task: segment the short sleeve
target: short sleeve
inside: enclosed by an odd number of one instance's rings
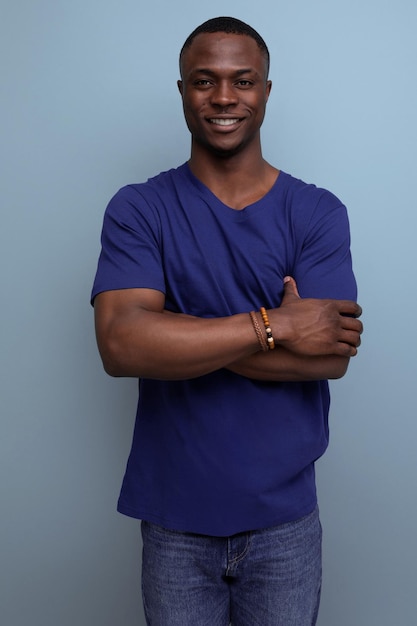
[[[302,242],[293,270],[301,297],[346,299],[357,300],[357,288],[352,266],[352,261],[350,249],[350,230],[346,207],[332,194],[323,190],[317,190],[318,198],[312,211],[304,214],[301,220]]]
[[[150,288],[165,292],[165,282],[161,259],[161,232],[160,223],[156,209],[148,199],[143,197],[137,186],[128,186],[123,188],[112,198],[105,212],[101,237],[101,251],[91,296],[91,303],[98,293],[110,290],[136,288]]]

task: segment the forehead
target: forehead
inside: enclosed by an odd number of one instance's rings
[[[196,36],[189,47],[184,50],[181,63],[182,72],[186,74],[202,68],[223,70],[227,69],[234,70],[241,68],[250,68],[260,73],[266,72],[266,59],[255,40],[251,36],[240,34],[231,34],[220,32],[215,33],[201,33]]]

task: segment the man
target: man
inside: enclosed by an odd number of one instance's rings
[[[93,290],[98,344],[105,369],[110,375],[138,377],[141,383],[133,443],[117,509],[143,521],[143,596],[147,624],[162,626],[228,626],[310,626],[316,622],[321,582],[321,533],[315,489],[314,463],[328,445],[328,379],[343,376],[359,345],[362,329],[349,248],[349,230],[345,207],[329,192],[306,184],[271,166],[262,158],[260,131],[272,83],[268,78],[269,54],[264,41],[251,27],[233,18],[215,18],[198,27],[188,38],[181,52],[179,89],[192,142],[190,161],[143,184],[125,186],[111,201],[105,215],[100,261]]]

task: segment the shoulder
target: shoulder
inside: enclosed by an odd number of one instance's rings
[[[122,200],[121,201],[129,200],[134,201],[140,198],[147,199],[151,199],[165,194],[169,194],[176,186],[181,184],[186,179],[185,174],[185,163],[177,168],[174,168],[160,173],[143,182],[127,184],[118,190],[113,197],[110,202]]]
[[[294,221],[300,225],[310,225],[325,220],[329,217],[345,220],[347,213],[346,207],[340,199],[333,193],[329,190],[311,183],[308,183],[285,172],[281,172],[280,176],[286,206]]]
[[[150,218],[159,216],[163,212],[165,207],[172,205],[172,201],[176,196],[176,189],[185,184],[184,165],[177,168],[162,172],[144,182],[128,184],[120,188],[113,196],[108,203],[105,213],[105,219],[114,219],[118,221],[125,219],[137,219],[141,216]]]
[[[341,205],[342,203],[336,195],[330,191],[315,184],[305,182],[305,181],[285,172],[281,171],[279,178],[281,178],[282,186],[284,187],[286,194],[292,201],[307,206],[315,206],[319,203],[326,205]]]

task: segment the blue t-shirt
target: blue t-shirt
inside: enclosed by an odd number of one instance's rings
[[[284,276],[295,277],[301,297],[356,299],[356,286],[351,263],[349,227],[346,209],[334,195],[281,172],[274,186],[262,199],[239,211],[224,204],[183,165],[142,183],[123,187],[110,202],[103,221],[102,248],[91,299],[102,291],[131,288],[151,288],[164,292],[168,310],[204,317],[218,317],[280,306]],[[217,536],[272,526],[299,518],[311,512],[316,504],[314,461],[322,455],[328,444],[329,391],[327,381],[282,383],[257,381],[223,370],[183,382],[140,379],[138,409],[132,445],[118,505],[119,512],[173,529]]]

